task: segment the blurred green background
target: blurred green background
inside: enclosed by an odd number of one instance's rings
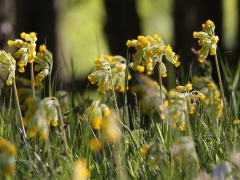
[[[71,56],[76,64],[75,68],[77,77],[85,76],[93,67],[93,59],[101,55],[99,53],[110,54],[103,30],[103,25],[106,16],[104,7],[103,0],[83,0],[78,3],[73,4],[65,2],[64,8],[60,15],[60,23],[59,27],[60,43],[61,50],[66,58],[70,59]],[[173,0],[137,0],[137,10],[141,20],[142,35],[152,35],[156,33],[160,35],[167,44],[171,44],[174,43],[173,31],[174,25],[172,13],[173,9]],[[236,6],[237,0],[223,0],[223,36],[220,40],[230,49],[234,46],[236,39],[238,15],[237,4]],[[201,25],[199,25],[199,30],[201,30]],[[133,39],[137,37],[132,37]]]
[[[93,63],[95,58],[99,57],[101,53],[126,56],[127,50],[125,43],[128,39],[135,39],[139,35],[148,35],[159,34],[166,44],[170,44],[173,48],[173,51],[180,55],[180,61],[186,72],[189,72],[188,66],[196,56],[191,51],[191,47],[199,48],[197,42],[192,36],[192,31],[201,31],[201,23],[203,23],[208,19],[213,20],[216,25],[216,32],[220,39],[219,43],[219,47],[223,47],[223,55],[232,55],[231,59],[233,68],[240,55],[239,46],[240,39],[239,30],[239,18],[240,0],[203,0],[199,1],[177,0],[41,0],[37,1],[21,0],[0,0],[0,49],[10,50],[6,45],[7,39],[12,39],[19,38],[19,34],[24,31],[27,32],[36,31],[38,34],[37,46],[46,42],[49,50],[54,54],[55,68],[53,74],[57,69],[63,80],[68,80],[69,75],[66,71],[66,67],[63,61],[63,55],[67,65],[70,69],[70,60],[73,59],[74,65],[74,71],[77,79],[82,79],[86,78],[93,68]],[[170,67],[173,69],[168,69],[172,74],[169,73],[169,79],[175,77],[174,67]],[[122,49],[117,51],[120,47]]]

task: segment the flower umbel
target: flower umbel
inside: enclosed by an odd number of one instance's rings
[[[7,85],[12,85],[13,81],[13,80],[15,77],[16,62],[14,58],[12,57],[10,53],[6,53],[5,51],[0,51],[0,65],[1,63],[4,68],[1,68],[0,71],[1,74],[9,73],[7,81],[6,80]]]
[[[146,73],[149,75],[153,74],[153,70],[156,64],[158,63],[160,64],[161,76],[166,78],[167,74],[167,70],[165,65],[162,60],[163,55],[166,59],[177,67],[181,64],[178,60],[180,55],[176,55],[172,50],[171,46],[169,45],[164,45],[164,43],[162,39],[156,34],[155,33],[152,37],[150,36],[145,36],[147,37],[142,36],[138,36],[136,41],[135,39],[132,40],[128,40],[126,44],[129,47],[135,47],[135,48],[137,52],[131,56],[134,61],[130,63],[130,67],[134,70],[139,70],[137,71],[142,72],[143,70],[142,66],[146,67]]]
[[[106,104],[101,104],[100,101],[93,101],[89,107],[88,106],[81,117],[80,115],[80,119],[85,120],[86,120],[90,121],[92,129],[101,129],[102,125],[103,116],[104,118],[110,114],[110,110]]]
[[[102,54],[100,58],[96,58],[94,62],[95,62],[95,71],[88,76],[89,81],[93,84],[97,83],[98,87],[98,91],[102,93],[106,93],[107,90],[114,88],[114,90],[116,90],[120,92],[124,92],[125,90],[125,80],[126,60],[121,56],[110,56],[104,55]],[[129,77],[126,79],[130,79],[130,75]]]
[[[34,62],[34,58],[36,54],[36,43],[37,39],[36,34],[35,32],[26,33],[24,32],[20,34],[21,38],[21,39],[15,39],[14,41],[10,40],[9,39],[7,43],[9,47],[15,46],[20,49],[14,53],[14,57],[18,59],[19,57],[19,60],[17,64],[19,67],[18,71],[22,73],[25,72],[24,66],[28,65],[26,64],[28,63],[32,63]],[[22,38],[24,40],[21,40]]]
[[[6,176],[15,172],[15,157],[14,157],[17,151],[16,147],[11,143],[6,140],[7,139],[1,138],[0,139],[0,171],[2,176]]]
[[[207,20],[205,24],[202,24],[203,31],[197,32],[193,32],[193,37],[199,39],[198,42],[199,45],[203,47],[198,51],[198,58],[199,62],[203,63],[205,58],[207,57],[210,52],[210,55],[216,55],[217,43],[219,39],[217,35],[216,37],[214,31],[215,30],[215,26],[213,22],[211,20]]]

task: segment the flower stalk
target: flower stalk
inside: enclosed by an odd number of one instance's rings
[[[224,111],[223,111],[225,118],[229,121],[227,110],[225,99],[224,91],[223,89],[223,85],[222,83],[220,71],[218,61],[217,55],[215,53],[215,60],[217,72],[218,76],[220,89],[221,97],[223,101]]]
[[[22,130],[23,136],[22,134],[23,140],[26,148],[27,156],[28,154],[28,159],[31,160],[31,158],[29,152],[28,146],[26,138],[27,136],[26,137],[26,132],[24,126],[22,115],[20,107],[19,102],[17,91],[15,80],[15,78],[13,78],[13,85],[15,98],[16,102],[17,110],[20,120],[22,128]]]

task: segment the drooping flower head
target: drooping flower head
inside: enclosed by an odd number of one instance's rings
[[[37,33],[33,32],[27,33],[24,32],[20,34],[21,39],[15,39],[14,41],[10,40],[9,39],[7,43],[9,47],[16,46],[18,49],[14,54],[15,59],[16,58],[20,60],[16,63],[19,67],[18,71],[22,73],[26,72],[25,71],[25,67],[27,63],[31,63],[35,62],[35,68],[34,66],[35,71],[40,71],[40,73],[35,77],[35,81],[34,84],[36,85],[43,80],[46,76],[50,74],[52,70],[52,56],[51,52],[48,51],[46,45],[40,45],[39,50],[39,52],[36,52]]]
[[[83,114],[83,115],[80,116],[80,119],[89,121],[93,129],[101,129],[101,125],[102,123],[103,117],[107,117],[110,113],[110,111],[109,107],[105,104],[100,103],[100,101],[94,101],[89,105],[91,106],[87,107]]]
[[[19,59],[18,63],[17,64],[19,67],[18,71],[22,73],[25,72],[24,66],[28,65],[26,64],[28,63],[32,63],[34,62],[34,58],[36,54],[36,48],[37,34],[34,32],[26,33],[24,32],[20,34],[21,38],[22,39],[15,39],[14,41],[10,40],[9,39],[7,43],[9,47],[16,46],[18,49],[19,47],[18,51],[15,52],[14,55],[15,58]]]
[[[150,36],[145,36],[147,37],[142,36],[138,36],[137,39],[129,40],[126,42],[127,47],[135,47],[136,51],[136,53],[132,55],[133,62],[131,64],[130,62],[130,67],[134,70],[138,70],[139,72],[143,72],[146,67],[146,73],[149,75],[153,74],[153,70],[156,64],[160,62],[160,68],[162,77],[166,77],[167,75],[167,70],[165,65],[162,60],[163,55],[166,59],[177,67],[181,64],[178,60],[180,55],[176,55],[172,50],[171,46],[169,45],[165,45],[162,39],[156,34],[155,33],[152,37]]]
[[[11,143],[5,139],[4,138],[0,138],[0,172],[1,176],[5,177],[6,176],[15,172],[15,157],[14,157],[17,151],[17,148]]]
[[[73,174],[73,180],[87,180],[90,175],[90,173],[87,167],[87,163],[85,159],[82,158],[82,159],[77,160],[74,165]]]
[[[53,65],[53,57],[51,52],[47,50],[47,49],[46,45],[42,44],[44,45],[40,45],[39,50],[39,51],[35,57],[34,62],[36,63],[34,67],[34,70],[38,72],[39,72],[35,77],[34,85],[36,85],[40,83],[44,78],[50,74],[51,74]]]
[[[198,42],[199,45],[202,46],[200,50],[198,52],[198,58],[199,62],[203,63],[205,58],[207,57],[210,52],[210,55],[214,55],[216,54],[217,44],[218,40],[219,40],[218,36],[215,36],[215,31],[214,33],[215,27],[214,23],[210,20],[207,20],[205,24],[202,24],[203,31],[196,32],[193,32],[193,37],[197,39],[199,39]]]
[[[125,90],[125,77],[126,71],[125,73],[126,67],[126,59],[121,56],[111,56],[103,55],[102,53],[101,57],[95,59],[94,64],[95,62],[95,71],[88,76],[89,81],[93,84],[97,83],[98,87],[98,91],[102,93],[106,93],[107,90],[114,88],[114,90],[118,90],[120,92],[124,92]],[[129,75],[127,79],[131,78]]]
[[[1,65],[5,68],[0,69],[0,72],[3,74],[7,73],[9,74],[8,77],[7,82],[6,80],[7,85],[12,85],[13,81],[13,80],[15,77],[16,62],[14,58],[12,57],[10,53],[6,53],[5,51],[0,51],[0,65]]]
[[[29,113],[24,119],[24,124],[28,126],[29,127],[28,136],[31,137],[35,137],[39,132],[40,134],[40,138],[43,139],[47,139],[49,130],[48,128],[50,124],[52,126],[57,126],[58,124],[58,118],[59,118],[57,110],[57,106],[60,106],[58,100],[54,97],[47,97],[40,101],[39,99],[35,98],[36,99],[30,98],[26,99],[26,102],[29,108],[30,105]]]
[[[196,88],[200,90],[199,91],[205,94],[205,98],[203,100],[203,106],[207,115],[210,117],[211,116],[216,118],[220,118],[222,116],[223,104],[222,100],[220,96],[220,93],[216,84],[208,78],[204,77],[200,77],[194,76],[193,79],[193,83]]]

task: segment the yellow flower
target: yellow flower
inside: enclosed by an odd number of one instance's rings
[[[233,120],[232,124],[235,125],[239,125],[240,123],[240,119],[235,119],[237,120]]]
[[[205,58],[207,57],[210,52],[210,55],[215,55],[216,53],[217,43],[219,39],[218,36],[215,36],[214,33],[215,26],[213,22],[210,20],[209,20],[204,24],[202,25],[203,31],[198,32],[194,32],[193,35],[194,38],[198,38],[198,44],[202,47],[199,52],[199,62],[203,63]]]
[[[25,71],[24,67],[21,67],[17,70],[21,73],[24,73]]]
[[[9,47],[12,47],[14,45],[14,41],[10,40],[8,40],[7,43]]]
[[[14,55],[15,58],[20,58],[20,53],[19,52],[15,52]]]
[[[200,100],[204,100],[206,96],[202,93],[199,93],[199,96]]]
[[[6,176],[6,175],[14,173],[15,171],[16,170],[14,165],[8,165],[4,170],[3,168],[2,175],[5,176]]]
[[[48,134],[45,132],[41,132],[40,136],[41,137],[39,138],[44,140],[48,138]]]
[[[6,82],[7,85],[12,85],[12,81],[8,79]]]
[[[194,38],[198,38],[199,34],[198,32],[193,32],[193,36]]]
[[[90,173],[86,166],[87,166],[87,164],[85,160],[86,159],[80,159],[76,162],[75,163],[73,175],[73,180],[87,180],[90,174]]]
[[[45,52],[47,48],[44,44],[42,45],[40,45],[39,50],[41,52]]]
[[[16,153],[17,151],[16,147],[12,144],[10,144],[5,148],[7,153],[11,155]]]
[[[156,169],[158,166],[156,162],[155,161],[151,161],[150,163],[150,167],[154,169]]]
[[[215,86],[216,85],[212,82],[211,82],[207,84],[207,87],[209,90],[213,90]]]
[[[162,120],[165,120],[166,118],[167,117],[163,114],[160,115],[160,116]]]
[[[181,132],[186,131],[186,129],[185,125],[180,125],[178,128],[179,131]]]
[[[218,36],[213,36],[211,40],[212,45],[213,44],[217,44],[218,40],[219,40]]]
[[[167,73],[165,72],[164,72],[160,75],[163,77],[167,77]]]
[[[36,136],[38,131],[38,127],[37,126],[33,126],[28,133],[29,137],[35,137]]]
[[[178,92],[182,92],[185,91],[185,87],[184,86],[180,86],[180,85],[176,87],[176,89]]]
[[[91,122],[91,127],[94,129],[100,130],[101,128],[102,119],[98,116],[99,117],[94,117]]]
[[[91,138],[89,141],[89,144],[88,144],[91,151],[96,152],[98,152],[102,147],[101,143],[95,138]]]
[[[190,104],[189,107],[189,114],[193,114],[195,109],[195,106],[192,104]]]
[[[1,138],[0,141],[0,149],[1,149],[6,146],[7,142],[5,139]]]
[[[140,155],[145,158],[146,157],[148,153],[149,147],[147,144],[144,144],[142,147]]]
[[[24,33],[23,31],[20,35],[21,38],[24,39],[25,39],[26,35],[25,31]]]
[[[165,46],[165,50],[168,52],[172,52],[172,49],[170,45],[166,45],[168,46]]]
[[[160,62],[161,69],[161,73],[162,77],[166,77],[167,76],[166,69],[165,65],[163,65],[162,58],[163,54],[166,58],[166,59],[177,67],[180,65],[180,61],[179,63],[178,60],[179,56],[174,53],[170,45],[164,45],[164,43],[160,37],[156,34],[154,34],[153,37],[149,36],[143,37],[145,36],[138,36],[136,41],[134,38],[132,41],[128,40],[127,42],[127,46],[129,47],[134,46],[137,51],[136,53],[131,56],[134,61],[130,63],[130,67],[134,70],[138,70],[140,72],[144,72],[144,69],[140,66],[145,66],[146,68],[146,73],[149,75],[153,74],[153,70],[156,64]]]
[[[179,63],[181,62],[177,61],[174,63],[175,67],[177,67],[181,64]]]
[[[189,84],[185,85],[186,90],[188,91],[192,90],[192,84],[191,83],[187,83]]]
[[[44,79],[44,75],[40,73],[36,76],[36,80],[41,81]]]
[[[58,123],[57,119],[53,119],[51,123],[52,126],[56,127],[58,124]]]
[[[28,56],[28,62],[31,63],[34,61],[34,57],[32,53],[29,53]]]
[[[36,37],[36,33],[34,32],[30,32],[30,34],[29,34],[32,39],[34,39]]]
[[[128,47],[134,46],[133,45],[132,41],[128,40],[126,44],[127,46]]]
[[[108,108],[109,107],[104,104],[101,104],[101,108],[103,115],[104,116],[108,116],[110,113],[110,109]]]

